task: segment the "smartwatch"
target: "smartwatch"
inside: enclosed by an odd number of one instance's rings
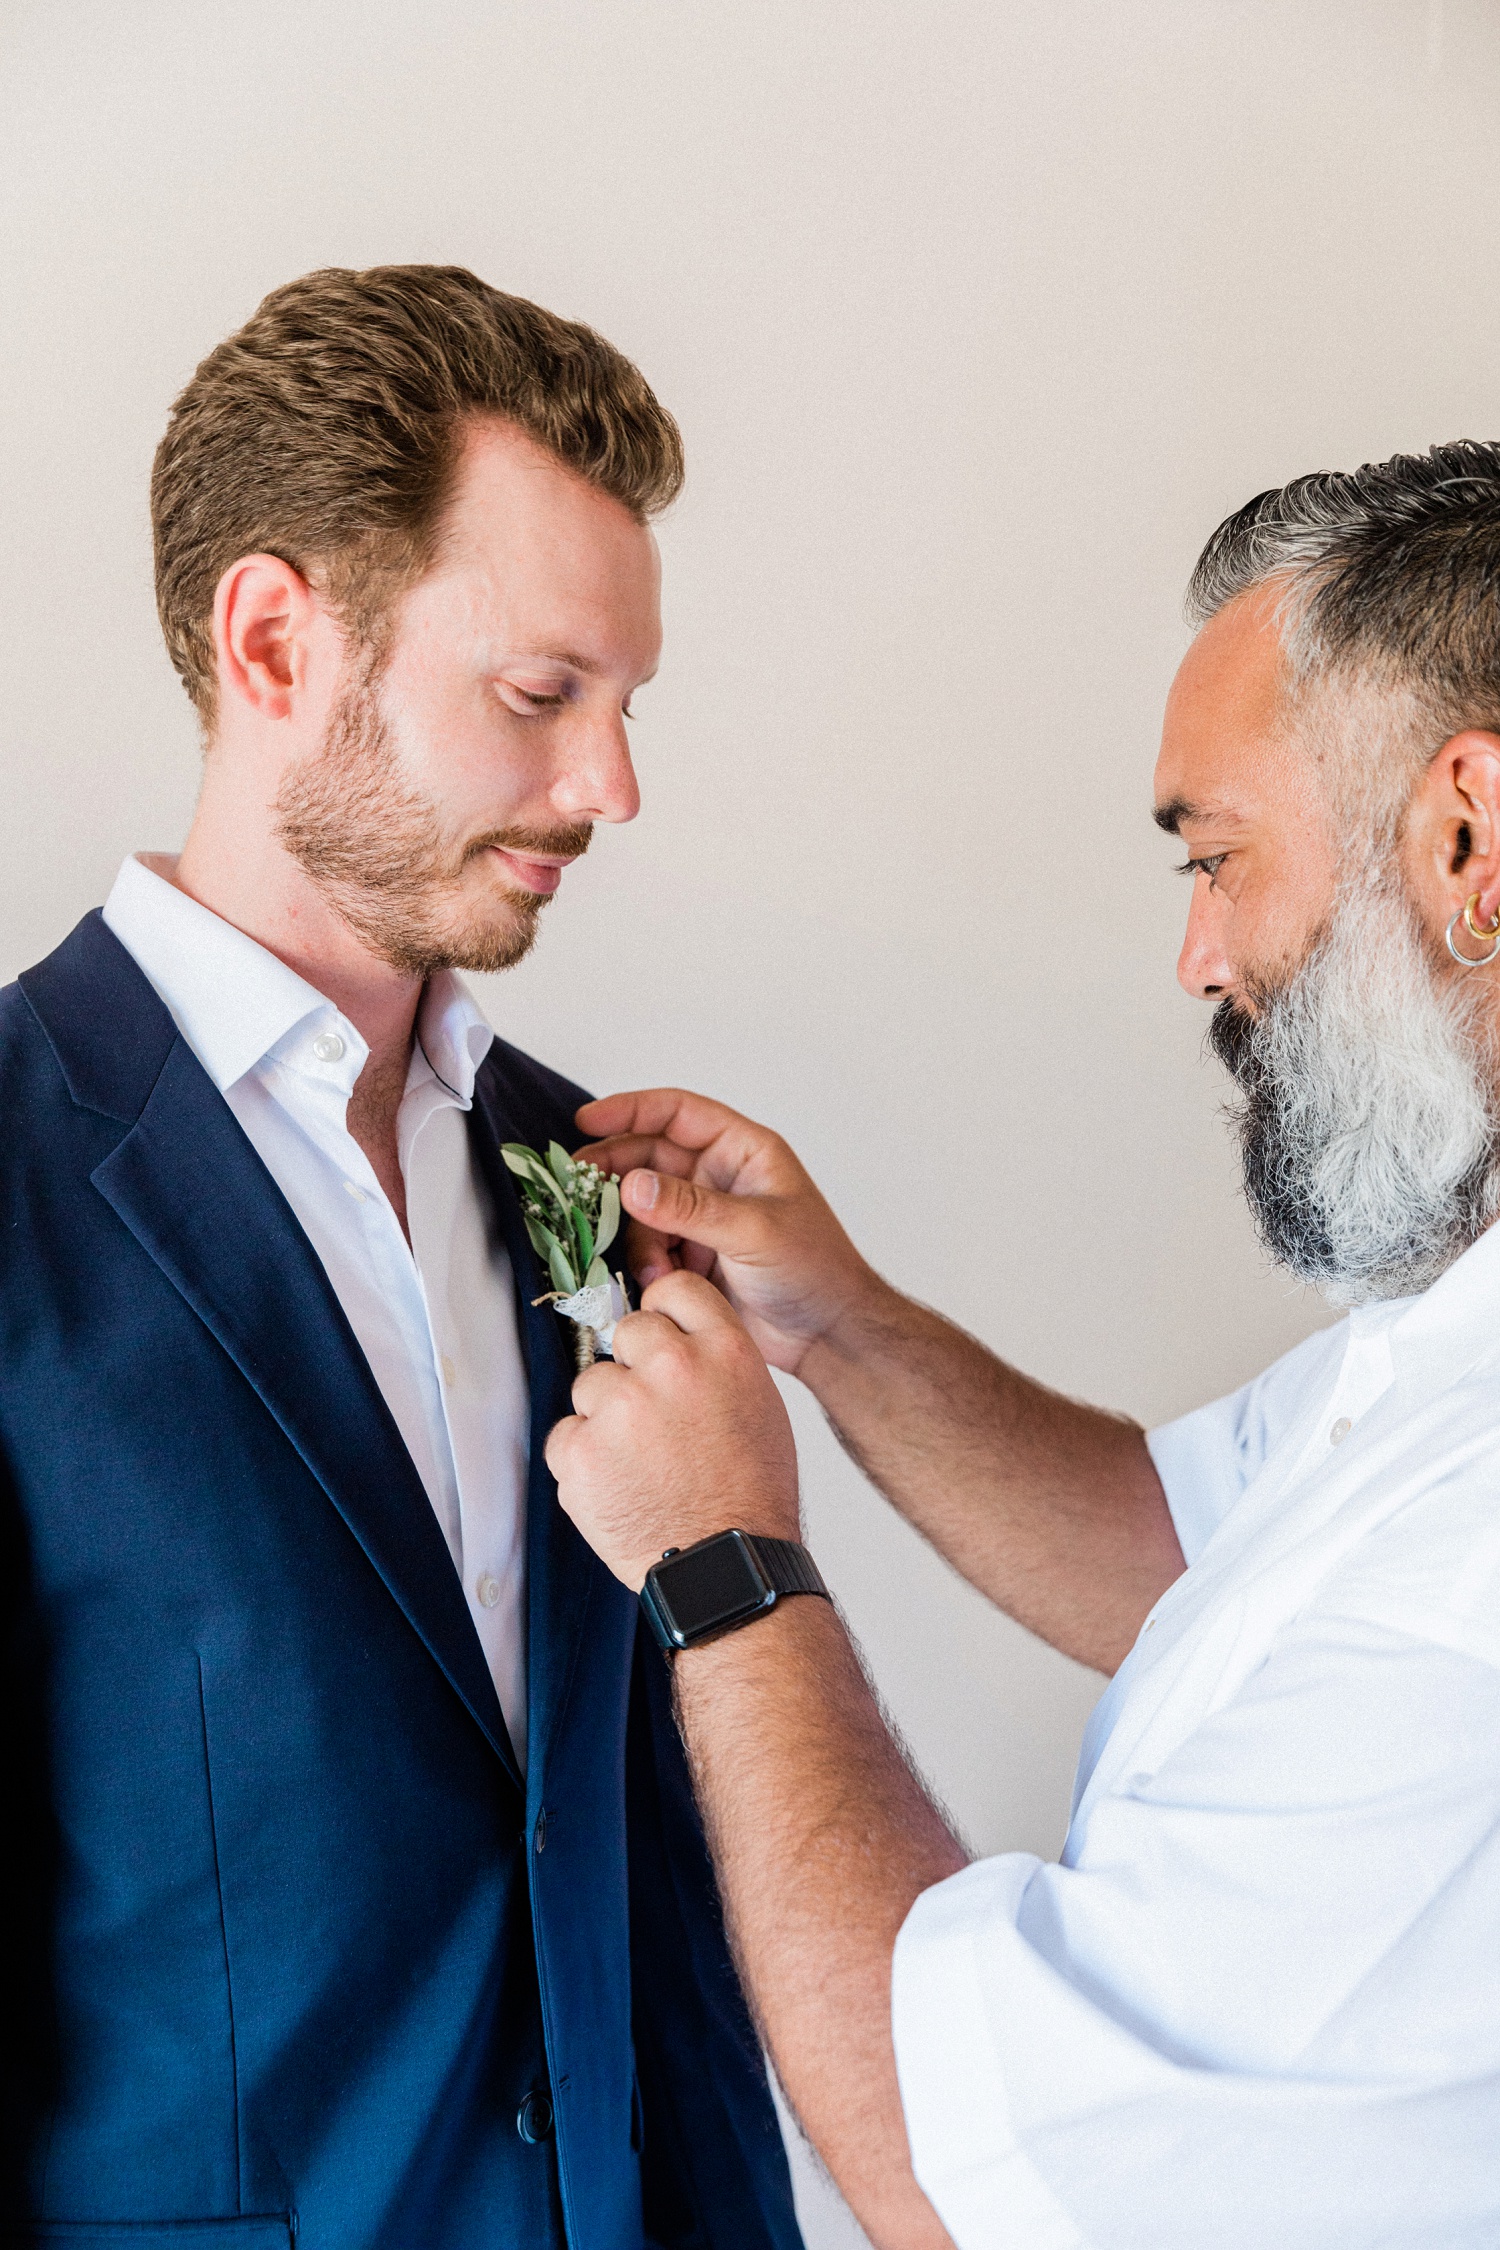
[[[770,1611],[784,1597],[803,1593],[832,1598],[808,1551],[799,1543],[754,1535],[732,1528],[680,1550],[670,1548],[648,1573],[639,1599],[659,1645],[669,1655],[721,1636]]]

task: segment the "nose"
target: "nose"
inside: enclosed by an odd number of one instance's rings
[[[1212,889],[1207,874],[1195,874],[1184,939],[1177,966],[1178,982],[1191,997],[1215,1003],[1234,985],[1234,972],[1225,945],[1226,904]]]
[[[618,711],[580,714],[576,726],[569,730],[552,793],[552,801],[559,814],[570,823],[627,823],[639,813],[641,799],[623,714]]]

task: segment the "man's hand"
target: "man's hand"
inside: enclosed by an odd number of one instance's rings
[[[573,1388],[574,1415],[553,1428],[545,1452],[564,1510],[615,1575],[637,1592],[666,1547],[684,1547],[729,1528],[794,1540],[800,1536],[796,1454],[787,1412],[759,1352],[721,1295],[700,1276],[673,1271],[646,1290],[642,1310],[620,1321],[613,1338],[614,1363],[598,1362],[579,1376]]]
[[[776,1135],[720,1105],[679,1090],[614,1095],[578,1111],[579,1128],[596,1137],[589,1156],[623,1176],[622,1202],[631,1219],[630,1260],[644,1280],[680,1265],[712,1277],[769,1363],[806,1383],[859,1467],[972,1584],[1022,1624],[1081,1662],[1112,1673],[1129,1650],[1155,1601],[1184,1568],[1183,1554],[1143,1433],[1134,1423],[1071,1401],[1028,1379],[940,1316],[901,1296],[866,1265],[792,1151]],[[646,1545],[624,1551],[632,1566],[696,1535],[670,1524],[654,1555]],[[728,1528],[736,1519],[726,1507],[702,1532]],[[683,1430],[684,1459],[697,1447],[696,1432]],[[772,1528],[743,1518],[748,1530]]]
[[[578,1110],[577,1125],[596,1139],[584,1153],[604,1170],[622,1174],[622,1203],[631,1220],[628,1254],[639,1279],[648,1284],[679,1266],[710,1277],[737,1310],[768,1364],[795,1375],[811,1345],[828,1337],[859,1308],[889,1292],[859,1254],[793,1151],[777,1135],[717,1103],[673,1088],[607,1096]]]

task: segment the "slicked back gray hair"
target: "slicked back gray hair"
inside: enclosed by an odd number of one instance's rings
[[[1352,471],[1311,474],[1256,496],[1223,522],[1209,540],[1191,577],[1186,603],[1189,622],[1200,627],[1235,597],[1258,586],[1280,587],[1283,639],[1293,684],[1303,685],[1331,673],[1393,693],[1407,716],[1372,753],[1386,771],[1363,774],[1364,790],[1389,801],[1391,783],[1403,782],[1402,796],[1443,740],[1469,726],[1500,732],[1500,443],[1457,441]]]

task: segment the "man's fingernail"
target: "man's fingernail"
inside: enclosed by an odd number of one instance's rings
[[[660,1186],[659,1176],[647,1170],[639,1170],[634,1177],[638,1183],[635,1200],[639,1208],[647,1211],[654,1206],[658,1199]]]

